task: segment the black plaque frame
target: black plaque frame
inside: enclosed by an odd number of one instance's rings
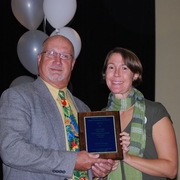
[[[123,159],[123,152],[122,147],[120,144],[119,135],[121,131],[121,128],[119,111],[93,111],[91,112],[78,112],[78,120],[79,132],[80,150],[84,150],[91,153],[95,153],[100,154],[101,158],[121,160]],[[102,141],[102,144],[97,142],[99,138],[101,141],[101,136],[106,136],[105,141]],[[91,148],[90,149],[89,151],[89,147],[95,147],[99,145],[101,147],[93,148],[95,149]],[[103,150],[103,146],[105,146],[105,150]],[[98,127],[100,124],[100,128]],[[97,138],[95,138],[96,136],[97,134]],[[97,145],[94,144],[96,143]]]

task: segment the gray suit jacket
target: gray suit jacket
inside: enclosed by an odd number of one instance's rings
[[[3,168],[4,180],[66,180],[72,176],[77,154],[76,152],[70,152],[66,151],[66,147],[65,134],[63,126],[62,118],[54,100],[48,89],[42,80],[39,78],[33,82],[24,84],[10,88],[3,92],[0,101],[0,154],[3,161]],[[89,107],[75,97],[69,92],[69,93],[78,112],[83,112],[90,111]]]

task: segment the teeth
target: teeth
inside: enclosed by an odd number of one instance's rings
[[[112,82],[115,84],[122,84],[122,82]]]

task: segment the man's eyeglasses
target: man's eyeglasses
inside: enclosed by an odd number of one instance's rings
[[[51,59],[57,58],[56,57],[58,54],[60,58],[61,59],[66,60],[70,60],[73,59],[73,55],[70,54],[65,52],[59,53],[58,53],[53,50],[47,50],[40,53],[41,54],[45,54],[46,56],[47,57]]]

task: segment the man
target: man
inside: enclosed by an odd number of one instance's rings
[[[90,110],[87,105],[72,95],[70,91],[67,88],[75,62],[74,55],[74,49],[72,43],[66,38],[57,34],[56,36],[49,37],[43,44],[42,52],[38,56],[38,61],[39,77],[33,82],[24,84],[10,88],[3,93],[0,100],[0,152],[3,163],[3,172],[4,180],[59,180],[76,179],[74,174],[78,172],[81,176],[77,179],[85,180],[86,178],[87,170],[92,169],[92,176],[97,177],[105,177],[111,170],[115,168],[116,164],[113,160],[100,159],[98,154],[91,154],[85,151],[78,151],[78,146],[76,151],[73,152],[68,145],[69,136],[66,133],[67,124],[68,120],[64,118],[63,106],[60,97],[58,96],[59,90],[63,90],[75,117],[77,120],[77,112],[91,111]],[[75,125],[69,124],[72,126],[71,135],[73,127],[76,132]],[[73,136],[78,139],[78,132]]]

